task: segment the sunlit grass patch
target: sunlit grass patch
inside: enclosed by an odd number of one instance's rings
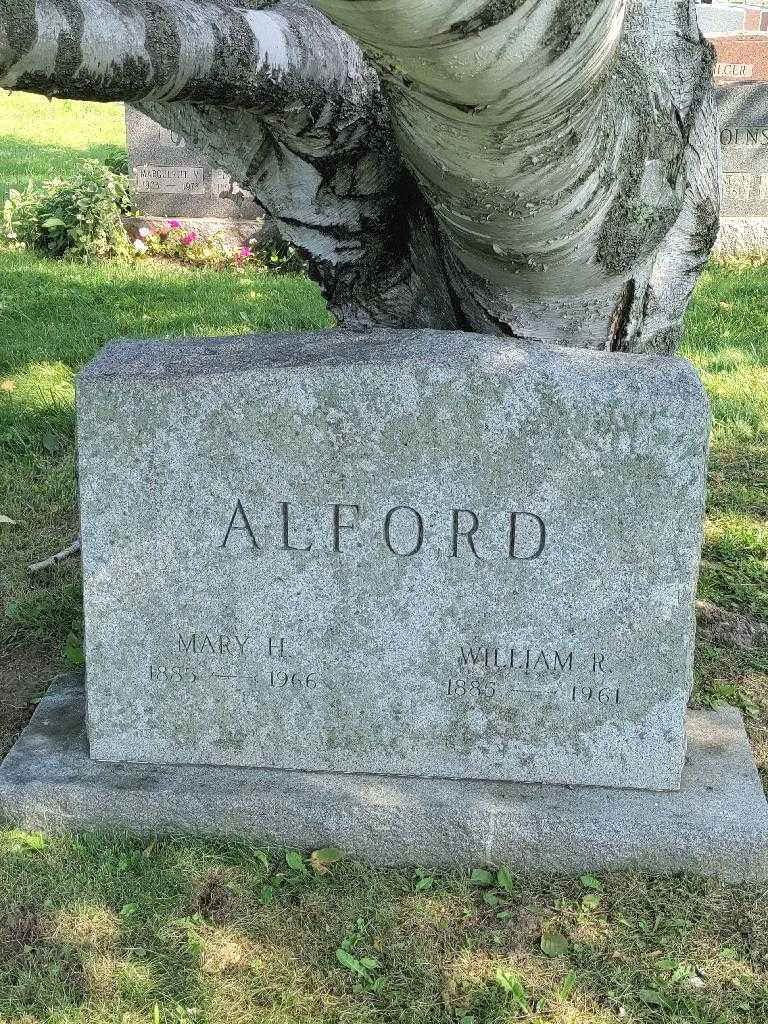
[[[272,1024],[392,1024],[600,1023],[605,1022],[741,1024],[757,1020],[768,1005],[768,942],[763,925],[766,895],[760,888],[730,887],[697,879],[646,879],[630,875],[549,880],[507,875],[497,891],[472,881],[466,873],[444,875],[381,869],[343,860],[321,874],[279,851],[264,851],[248,845],[183,840],[137,841],[17,833],[0,833],[0,1020],[36,1024],[120,1024],[124,1021],[268,1022]],[[499,904],[485,898],[492,890],[504,896]],[[376,964],[362,974],[348,964]]]
[[[726,268],[713,263],[703,274],[689,313],[684,351],[698,368],[712,403],[714,417],[710,463],[706,540],[699,595],[730,609],[762,617],[768,616],[768,568],[766,547],[768,507],[768,270],[761,268]]]
[[[81,948],[95,948],[102,951],[113,946],[119,940],[121,933],[121,920],[114,911],[108,911],[101,905],[86,900],[61,909],[51,919],[52,933],[61,942]]]
[[[716,374],[704,371],[700,374],[711,400],[714,420],[713,438],[715,445],[727,443],[731,439],[748,439],[768,435],[768,367],[764,369],[751,368],[745,369],[737,366],[729,371],[720,371]]]
[[[75,169],[79,161],[85,158],[117,158],[125,154],[125,128],[122,104],[81,103],[76,101],[53,99],[21,93],[3,93],[0,97],[0,202],[11,188],[23,190],[30,180],[36,182],[65,176]]]

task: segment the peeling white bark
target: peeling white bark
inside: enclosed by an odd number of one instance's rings
[[[718,207],[715,120],[709,81],[712,55],[696,29],[693,0],[315,0],[311,7],[300,0],[238,4],[223,0],[0,0],[0,85],[64,95],[130,99],[162,123],[186,135],[251,191],[275,217],[284,236],[304,249],[335,313],[348,327],[374,324],[455,327],[597,348],[670,352],[679,339],[682,317],[694,280],[711,246]]]
[[[489,5],[483,3],[413,2],[404,18],[402,1],[317,0],[317,5],[361,41],[383,71],[398,144],[435,212],[458,260],[472,272],[505,288],[513,283],[524,295],[580,295],[606,278],[594,258],[597,234],[616,193],[618,152],[602,154],[607,120],[620,127],[619,113],[609,105],[610,91],[604,81],[614,64],[624,19],[624,0],[605,0],[589,5],[595,9],[571,45],[560,52],[550,38],[562,3],[557,0],[524,3],[497,24],[479,33],[461,27]]]

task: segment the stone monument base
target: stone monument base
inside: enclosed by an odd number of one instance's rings
[[[209,240],[215,237],[219,244],[239,248],[255,239],[258,245],[277,240],[277,234],[267,218],[245,220],[223,219],[210,217],[202,218],[178,217],[174,218],[150,216],[123,217],[123,224],[130,238],[137,239],[141,228],[148,228],[153,232],[157,232],[167,225],[169,219],[178,220],[182,231],[196,233],[200,239]]]
[[[0,769],[0,818],[22,828],[120,831],[140,835],[189,834],[236,838],[308,850],[333,845],[377,863],[452,867],[501,862],[516,870],[542,873],[632,869],[663,874],[687,871],[734,881],[768,878],[768,809],[740,713],[731,707],[714,712],[691,711],[688,717],[688,752],[681,791],[664,793],[608,789],[210,767],[164,767],[91,761],[84,724],[85,690],[79,675],[65,675],[56,680]]]
[[[713,258],[723,260],[764,256],[768,251],[768,218],[762,217],[752,218],[721,218],[720,229],[712,254]]]

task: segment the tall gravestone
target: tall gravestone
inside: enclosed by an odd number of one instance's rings
[[[720,233],[715,251],[722,256],[765,252],[768,248],[768,83],[722,85],[717,91],[722,161],[722,200]]]
[[[113,343],[86,369],[78,381],[78,432],[86,613],[87,707],[81,681],[66,678],[51,691],[0,772],[0,808],[11,821],[230,835],[308,847],[334,845],[387,862],[471,864],[488,860],[537,870],[697,870],[729,878],[764,877],[768,871],[768,810],[738,712],[685,712],[692,681],[695,588],[701,541],[709,412],[700,382],[684,360],[564,350],[460,333],[378,330],[208,340]]]
[[[204,236],[216,235],[243,242],[264,233],[266,219],[263,209],[256,203],[252,195],[240,187],[225,171],[215,168],[181,136],[164,128],[139,111],[126,105],[126,132],[129,170],[134,181],[133,200],[141,215],[134,226],[171,218],[178,219]]]

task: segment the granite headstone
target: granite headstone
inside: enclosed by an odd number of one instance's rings
[[[737,6],[730,4],[719,3],[715,4],[703,4],[699,2],[695,5],[699,28],[705,36],[734,34],[742,31],[744,26],[744,11],[743,6]]]
[[[91,757],[101,760],[524,781],[669,790],[679,787],[685,752],[685,709],[692,681],[693,603],[700,552],[709,412],[701,384],[686,361],[521,345],[462,333],[373,331],[325,332],[214,340],[113,343],[81,375],[77,386]]]
[[[720,236],[715,250],[725,255],[765,250],[768,246],[768,83],[726,85],[717,89],[723,181]]]

